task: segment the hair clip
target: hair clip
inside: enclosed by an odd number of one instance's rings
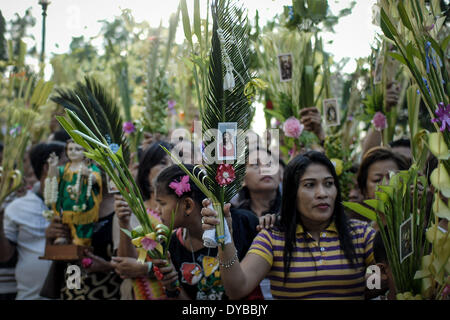
[[[179,182],[175,180],[169,184],[169,187],[174,190],[176,194],[180,197],[186,192],[187,192],[191,191],[191,187],[189,183],[189,177],[188,175],[184,175]]]

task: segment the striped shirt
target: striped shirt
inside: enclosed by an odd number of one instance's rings
[[[365,222],[350,219],[350,231],[355,249],[357,260],[356,267],[352,268],[341,247],[336,227],[334,222],[321,233],[319,242],[315,241],[307,231],[306,235],[307,241],[304,240],[304,232],[302,226],[298,225],[296,231],[296,245],[292,253],[292,258],[286,283],[284,283],[284,271],[283,252],[285,241],[284,233],[274,230],[262,230],[254,240],[247,254],[256,254],[265,259],[272,266],[268,276],[270,280],[272,296],[277,299],[364,299],[365,284],[365,272],[367,266],[374,264],[373,245],[375,230]]]

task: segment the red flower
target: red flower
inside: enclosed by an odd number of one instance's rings
[[[267,100],[266,103],[266,109],[271,110],[273,110],[273,104],[271,100]]]
[[[219,184],[222,187],[228,185],[235,180],[235,172],[233,166],[229,164],[220,164],[217,171],[216,180]]]

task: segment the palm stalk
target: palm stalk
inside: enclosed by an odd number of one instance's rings
[[[220,0],[212,2],[211,13],[213,23],[210,59],[199,59],[193,65],[199,104],[203,106],[200,113],[203,133],[207,133],[212,129],[217,130],[220,122],[236,122],[238,130],[237,134],[238,148],[237,160],[232,164],[236,178],[229,184],[221,187],[216,181],[216,177],[220,164],[217,159],[218,153],[216,149],[216,155],[205,155],[204,162],[204,167],[206,171],[206,176],[203,181],[188,172],[184,166],[172,156],[174,160],[191,178],[207,197],[211,199],[213,207],[217,211],[220,222],[216,227],[217,242],[223,245],[224,228],[223,205],[231,200],[240,190],[245,173],[245,160],[248,154],[245,142],[245,133],[250,127],[250,105],[244,91],[247,84],[252,80],[249,73],[250,58],[248,30],[249,26],[242,9],[237,5],[238,1]],[[229,57],[233,68],[233,75],[235,82],[235,86],[224,90],[224,79],[226,68],[224,59],[225,55]],[[181,1],[181,7],[186,38],[193,48],[192,35],[189,18],[185,1]],[[199,4],[195,1],[194,24],[194,32],[201,39],[199,20]],[[202,79],[207,85],[201,88],[198,78],[195,74],[196,70],[200,71]],[[204,144],[217,143],[213,137],[207,136]],[[201,48],[207,48],[206,42],[199,40]],[[219,32],[223,33],[224,43],[220,41]]]

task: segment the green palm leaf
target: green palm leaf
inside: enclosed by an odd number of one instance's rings
[[[87,124],[88,128],[95,134],[100,141],[103,141],[103,138],[110,137],[109,143],[115,143],[122,146],[125,161],[128,165],[129,159],[129,145],[127,140],[124,135],[123,128],[123,122],[119,108],[112,98],[100,84],[93,77],[85,77],[86,85],[78,81],[74,89],[68,90],[56,89],[57,95],[51,98],[51,100],[74,112],[80,119],[83,123]],[[99,130],[99,134],[91,124],[90,116]]]

